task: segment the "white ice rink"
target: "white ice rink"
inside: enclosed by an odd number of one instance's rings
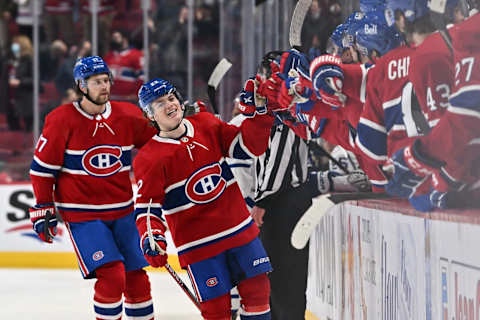
[[[96,280],[83,280],[78,270],[36,269],[0,269],[0,320],[81,320],[95,319],[93,311],[93,286]],[[152,289],[152,295],[154,302],[155,316],[156,320],[186,320],[201,319],[200,313],[189,299],[167,272],[149,272]],[[188,284],[188,278],[186,273],[181,273],[183,280]]]

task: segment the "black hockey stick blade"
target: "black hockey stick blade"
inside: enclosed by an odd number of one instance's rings
[[[356,200],[380,199],[392,199],[393,197],[386,193],[363,192],[357,192],[355,193],[333,193],[329,194],[328,198],[333,202],[336,204],[347,201]]]
[[[446,27],[445,14],[446,6],[448,1],[442,0],[428,0],[428,6],[430,10],[430,18],[434,25],[439,31],[441,35],[452,54],[454,50],[451,37]]]
[[[46,242],[49,242],[51,239],[52,238],[49,231],[49,222],[52,216],[52,214],[49,209],[46,213],[43,229],[43,231]]]
[[[216,90],[219,84],[232,65],[226,58],[222,58],[216,66],[212,72],[209,78],[208,83],[208,87],[207,92],[215,114],[219,114],[215,98],[216,94]]]
[[[323,194],[316,198],[312,205],[302,216],[298,221],[293,230],[291,236],[291,243],[293,247],[299,250],[304,249],[312,233],[328,211],[337,204],[345,201],[371,199],[389,199],[392,197],[387,194],[368,192],[359,193],[341,193]]]
[[[208,85],[208,87],[207,91],[209,99],[213,109],[213,111],[215,114],[219,114],[218,109],[216,103],[216,90],[214,86]]]
[[[320,145],[314,142],[310,142],[308,145],[309,147],[325,156],[340,168],[344,173],[348,174],[350,173],[347,168],[336,159]]]

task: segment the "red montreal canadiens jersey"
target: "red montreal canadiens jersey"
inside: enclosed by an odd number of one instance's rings
[[[454,67],[452,55],[439,32],[435,32],[428,36],[415,50],[409,68],[409,78],[413,85],[414,91],[420,105],[422,111],[430,127],[434,127],[436,125],[448,106],[448,99],[453,87],[454,73]]]
[[[76,103],[59,106],[47,116],[42,134],[39,139],[31,166],[30,175],[38,205],[55,201],[56,206],[65,221],[76,222],[97,219],[111,220],[121,217],[133,211],[132,189],[129,174],[132,158],[132,149],[142,147],[155,133],[154,128],[149,126],[138,107],[129,103],[119,102],[109,102],[101,115],[93,116],[86,113]],[[54,185],[56,189],[52,195]]]
[[[475,160],[480,158],[480,28],[480,15],[478,13],[449,29],[454,49],[454,56],[455,76],[452,93],[449,99],[449,106],[438,124],[429,135],[421,138],[423,148],[427,153],[435,158],[446,162],[445,171],[452,179],[467,182],[472,182],[478,180],[479,175],[477,162]]]
[[[273,117],[266,115],[258,115],[254,118],[248,118],[238,127],[222,122],[210,113],[203,112],[183,120],[187,133],[178,139],[163,138],[156,135],[140,150],[134,162],[134,172],[139,188],[135,209],[137,220],[145,216],[149,206],[151,214],[166,220],[176,247],[182,267],[216,255],[228,249],[242,245],[254,239],[259,231],[249,213],[242,195],[227,162],[226,157],[246,159],[262,154],[267,147],[270,129],[273,124]]]
[[[107,64],[112,73],[114,80],[114,82],[111,88],[111,98],[114,100],[135,100],[138,91],[143,82],[143,55],[142,51],[135,49],[128,49],[120,52],[108,52],[104,58],[105,63]]]
[[[376,163],[381,164],[395,151],[412,140],[408,135],[411,129],[411,105],[402,100],[406,85],[409,81],[408,76],[409,67],[414,49],[406,46],[401,46],[391,51],[376,61],[375,67],[369,69],[367,79],[367,89],[366,100],[357,129],[356,145],[359,151],[364,154],[365,158]]]

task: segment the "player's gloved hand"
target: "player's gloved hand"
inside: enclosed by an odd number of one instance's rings
[[[268,111],[276,112],[288,109],[288,106],[281,105],[278,101],[278,98],[280,91],[282,83],[285,77],[280,73],[276,72],[271,77],[264,81],[259,83],[257,94],[266,98],[268,103],[267,104]]]
[[[291,49],[284,52],[281,57],[280,62],[280,71],[285,77],[290,76],[294,76],[292,71],[301,76],[309,80],[309,62],[306,56],[295,49]]]
[[[157,216],[151,215],[151,226],[153,238],[153,243],[151,243],[151,240],[148,236],[147,220],[146,217],[141,217],[136,220],[137,230],[139,231],[141,248],[146,259],[149,264],[153,267],[163,267],[167,262],[168,256],[166,252],[167,243],[163,232],[164,228],[163,224]]]
[[[207,106],[203,101],[199,100],[198,100],[193,103],[189,103],[187,100],[184,104],[185,108],[184,113],[185,113],[185,117],[189,116],[194,115],[200,112],[207,112]]]
[[[366,192],[371,191],[371,184],[367,176],[364,172],[359,170],[356,170],[344,175],[332,175],[333,186],[333,190],[337,192]]]
[[[428,178],[423,175],[419,175],[412,171],[407,162],[405,153],[410,154],[411,150],[407,147],[399,150],[393,155],[388,164],[383,167],[389,177],[387,185],[385,187],[385,191],[390,195],[403,198],[409,198],[419,193],[421,188],[424,191],[428,192],[428,189],[424,190]]]
[[[305,103],[309,102],[313,105],[314,101],[309,101],[312,96],[313,91],[310,88],[303,86],[300,80],[301,75],[294,77],[289,77],[285,79],[282,83],[280,87],[280,92],[278,96],[278,100],[279,104],[287,106],[291,106],[296,103]]]
[[[341,66],[342,64],[340,58],[332,55],[323,55],[314,59],[310,65],[310,78],[312,82],[313,88],[318,98],[323,100],[327,104],[338,107],[344,106],[347,98],[342,92],[344,76]]]
[[[240,95],[239,109],[243,115],[250,118],[255,116],[255,114],[267,114],[267,98],[258,94],[257,93],[256,82],[254,78],[249,78],[245,83],[244,87]]]
[[[453,195],[454,197],[455,192],[441,192],[437,190],[432,189],[430,193],[425,194],[415,195],[409,198],[410,204],[417,210],[423,212],[429,212],[434,210],[438,208],[441,209],[445,209],[450,207],[451,199]]]
[[[33,225],[33,229],[38,235],[41,240],[48,243],[53,243],[53,238],[57,232],[57,221],[55,213],[55,208],[53,203],[47,203],[45,204],[38,204],[30,208],[29,211],[30,219]],[[48,217],[48,224],[46,221]]]

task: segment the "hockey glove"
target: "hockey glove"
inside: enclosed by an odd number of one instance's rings
[[[268,111],[276,112],[286,110],[288,109],[288,104],[287,106],[283,105],[278,102],[278,98],[280,93],[282,83],[285,78],[282,74],[277,72],[277,73],[272,74],[272,76],[265,81],[259,83],[259,88],[258,86],[257,94],[266,98],[268,103],[267,104]]]
[[[408,165],[405,156],[405,152],[409,153],[411,151],[405,151],[406,147],[396,152],[389,161],[388,165],[384,166],[384,170],[388,167],[390,168],[386,171],[391,175],[385,189],[388,194],[403,198],[410,198],[416,194],[420,194],[420,191],[426,183],[427,177],[419,175],[412,171]]]
[[[313,60],[310,66],[310,76],[314,90],[318,98],[323,100],[323,102],[329,105],[339,107],[343,107],[347,99],[346,95],[341,92],[343,87],[343,79],[344,81],[343,71],[341,67],[342,64],[340,58],[330,55],[322,55]]]
[[[265,97],[258,95],[257,96],[256,83],[254,78],[249,78],[245,83],[244,87],[240,95],[240,99],[239,108],[241,112],[245,117],[250,118],[255,116],[255,113],[261,114],[265,114],[267,111],[267,105],[266,107],[267,100]]]
[[[305,78],[309,79],[309,62],[306,56],[295,49],[290,49],[282,54],[280,61],[280,72],[285,76],[289,76],[292,69],[296,73]]]
[[[30,208],[29,211],[30,219],[33,225],[33,229],[37,234],[42,241],[49,243],[53,243],[53,238],[57,232],[57,221],[55,213],[55,209],[52,202],[45,204],[38,204]]]
[[[143,216],[137,219],[136,223],[138,231],[140,235],[140,244],[145,258],[149,264],[153,267],[163,267],[167,262],[167,258],[168,256],[166,252],[167,243],[163,231],[164,227],[162,223],[158,217],[151,215],[151,226],[153,239],[150,239],[148,235],[147,218]]]
[[[417,210],[423,212],[429,212],[434,210],[438,208],[445,209],[450,207],[450,199],[454,192],[440,192],[433,189],[430,193],[418,195],[415,195],[409,198],[409,203]]]
[[[313,106],[314,102],[309,100],[312,95],[312,91],[310,88],[302,86],[300,79],[301,75],[294,77],[289,77],[283,81],[280,87],[280,92],[278,96],[278,101],[280,105],[289,106],[289,107],[296,103],[304,104],[307,103],[311,104],[309,110]]]
[[[198,100],[191,104],[188,101],[184,103],[185,108],[184,113],[185,117],[191,116],[196,114],[200,112],[207,112],[207,108],[206,104],[202,101],[200,100]]]

